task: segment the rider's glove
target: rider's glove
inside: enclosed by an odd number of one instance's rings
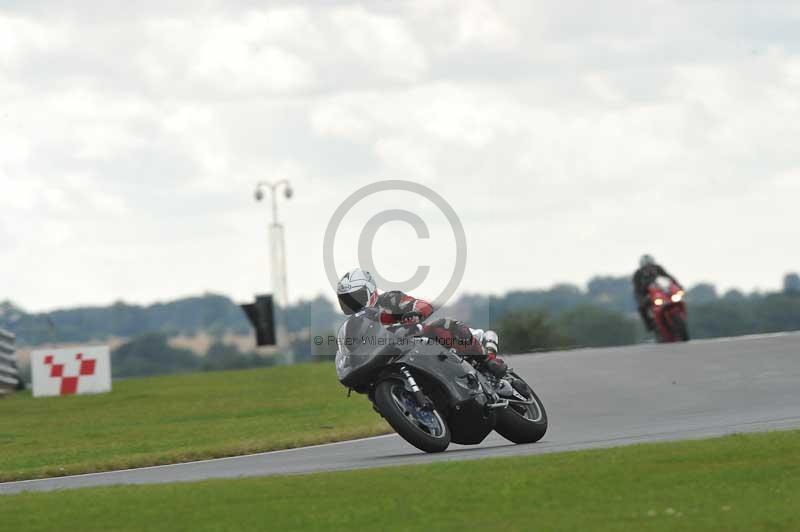
[[[419,324],[422,320],[422,314],[415,311],[410,311],[412,312],[407,312],[402,315],[401,320],[402,325],[414,325]]]

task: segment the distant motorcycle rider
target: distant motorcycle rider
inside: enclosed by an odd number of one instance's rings
[[[385,326],[411,326],[419,324],[423,336],[435,339],[444,345],[453,348],[462,355],[470,357],[480,362],[493,375],[499,378],[506,374],[507,367],[504,361],[497,357],[498,345],[498,337],[495,331],[470,328],[461,321],[445,318],[440,318],[428,324],[422,323],[433,314],[434,308],[428,301],[415,298],[400,291],[391,291],[379,294],[376,284],[369,272],[357,268],[350,271],[341,278],[337,286],[337,295],[341,310],[347,315],[354,314],[367,307],[374,307],[380,309],[380,321]]]
[[[658,277],[662,276],[668,278],[680,287],[680,283],[661,266],[655,262],[654,258],[650,254],[645,254],[640,259],[640,266],[633,275],[634,295],[636,300],[639,313],[647,329],[650,330],[655,330],[655,323],[652,315],[650,309],[649,288]]]

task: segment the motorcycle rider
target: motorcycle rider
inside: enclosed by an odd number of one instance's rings
[[[440,318],[428,324],[422,323],[433,314],[434,308],[428,301],[415,298],[400,291],[391,291],[380,294],[370,273],[359,268],[355,268],[344,275],[337,285],[337,295],[341,310],[347,315],[354,314],[367,307],[377,307],[380,311],[380,321],[385,326],[414,326],[419,324],[422,335],[436,340],[444,345],[454,348],[462,355],[478,360],[494,377],[501,378],[506,374],[507,366],[503,360],[497,357],[498,345],[498,336],[493,330],[472,329],[460,321],[447,318]]]
[[[655,281],[657,277],[663,276],[668,278],[682,289],[680,283],[661,266],[655,262],[654,258],[648,254],[644,254],[640,259],[640,266],[633,275],[634,295],[637,302],[637,307],[641,317],[647,329],[651,331],[655,329],[655,322],[650,310],[649,287]]]

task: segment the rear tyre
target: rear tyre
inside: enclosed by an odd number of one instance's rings
[[[398,434],[411,444],[424,452],[433,453],[445,451],[450,444],[450,434],[449,427],[437,410],[425,410],[420,408],[414,395],[405,389],[405,383],[397,378],[381,381],[376,388],[374,396],[377,408],[381,414]]]
[[[495,429],[500,435],[512,442],[518,444],[533,443],[539,441],[546,433],[548,426],[547,414],[541,401],[527,383],[515,374],[510,373],[516,379],[514,389],[527,399],[533,401],[531,405],[524,405],[511,403],[507,408],[496,411],[497,419]]]

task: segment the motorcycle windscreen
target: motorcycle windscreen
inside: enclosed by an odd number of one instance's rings
[[[653,284],[660,290],[667,293],[671,290],[672,285],[672,281],[668,277],[662,276],[658,276],[655,280]]]
[[[346,386],[356,386],[360,380],[387,362],[387,354],[390,358],[397,350],[392,344],[393,335],[377,321],[361,314],[356,314],[342,324],[337,335],[337,343],[338,347],[335,359],[336,370],[339,381]]]

